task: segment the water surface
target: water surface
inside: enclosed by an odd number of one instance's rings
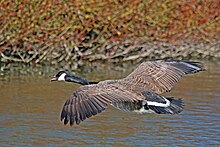
[[[0,146],[93,146],[177,146],[220,146],[220,77],[220,63],[204,63],[207,71],[182,78],[170,93],[164,94],[168,96],[182,97],[185,101],[185,107],[183,112],[178,115],[156,115],[152,114],[144,115],[138,115],[131,113],[120,111],[112,107],[110,107],[104,112],[83,122],[78,126],[64,126],[60,121],[60,111],[64,102],[79,85],[70,83],[56,82],[50,82],[49,77],[57,72],[57,70],[44,68],[16,67],[1,71],[0,80],[0,125],[1,129]],[[125,76],[137,66],[130,64],[121,66],[105,65],[101,68],[97,68],[92,70],[78,70],[77,74],[82,75],[87,78],[92,80],[117,79]]]

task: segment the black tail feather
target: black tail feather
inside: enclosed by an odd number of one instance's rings
[[[148,105],[149,109],[150,109],[159,114],[177,114],[183,111],[184,104],[183,99],[179,98],[165,98],[170,101],[170,105],[167,107],[162,107],[150,105]]]

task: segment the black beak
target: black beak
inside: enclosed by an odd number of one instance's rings
[[[52,81],[57,81],[57,78],[56,77],[52,77],[51,80]]]

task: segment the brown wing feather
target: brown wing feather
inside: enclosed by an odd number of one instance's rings
[[[69,122],[71,126],[75,123],[80,125],[80,122],[105,110],[106,109],[108,104],[110,104],[120,102],[131,102],[139,100],[144,98],[143,96],[135,94],[128,90],[118,82],[115,82],[105,81],[95,85],[89,85],[80,87],[65,103],[62,110],[61,115],[61,121],[64,120],[64,124],[66,124]]]
[[[123,82],[132,83],[137,86],[149,89],[159,94],[170,91],[177,82],[183,75],[195,73],[200,71],[203,70],[201,66],[194,62],[174,61],[165,61],[160,60],[156,61],[153,61],[145,62],[141,64],[129,75],[126,78],[122,79]]]

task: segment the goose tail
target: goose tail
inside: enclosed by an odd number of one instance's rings
[[[152,111],[153,111],[158,114],[177,114],[183,111],[184,103],[182,98],[174,98],[168,97],[170,98],[163,98],[167,101],[165,105],[156,105],[153,103],[148,103],[147,107]]]

